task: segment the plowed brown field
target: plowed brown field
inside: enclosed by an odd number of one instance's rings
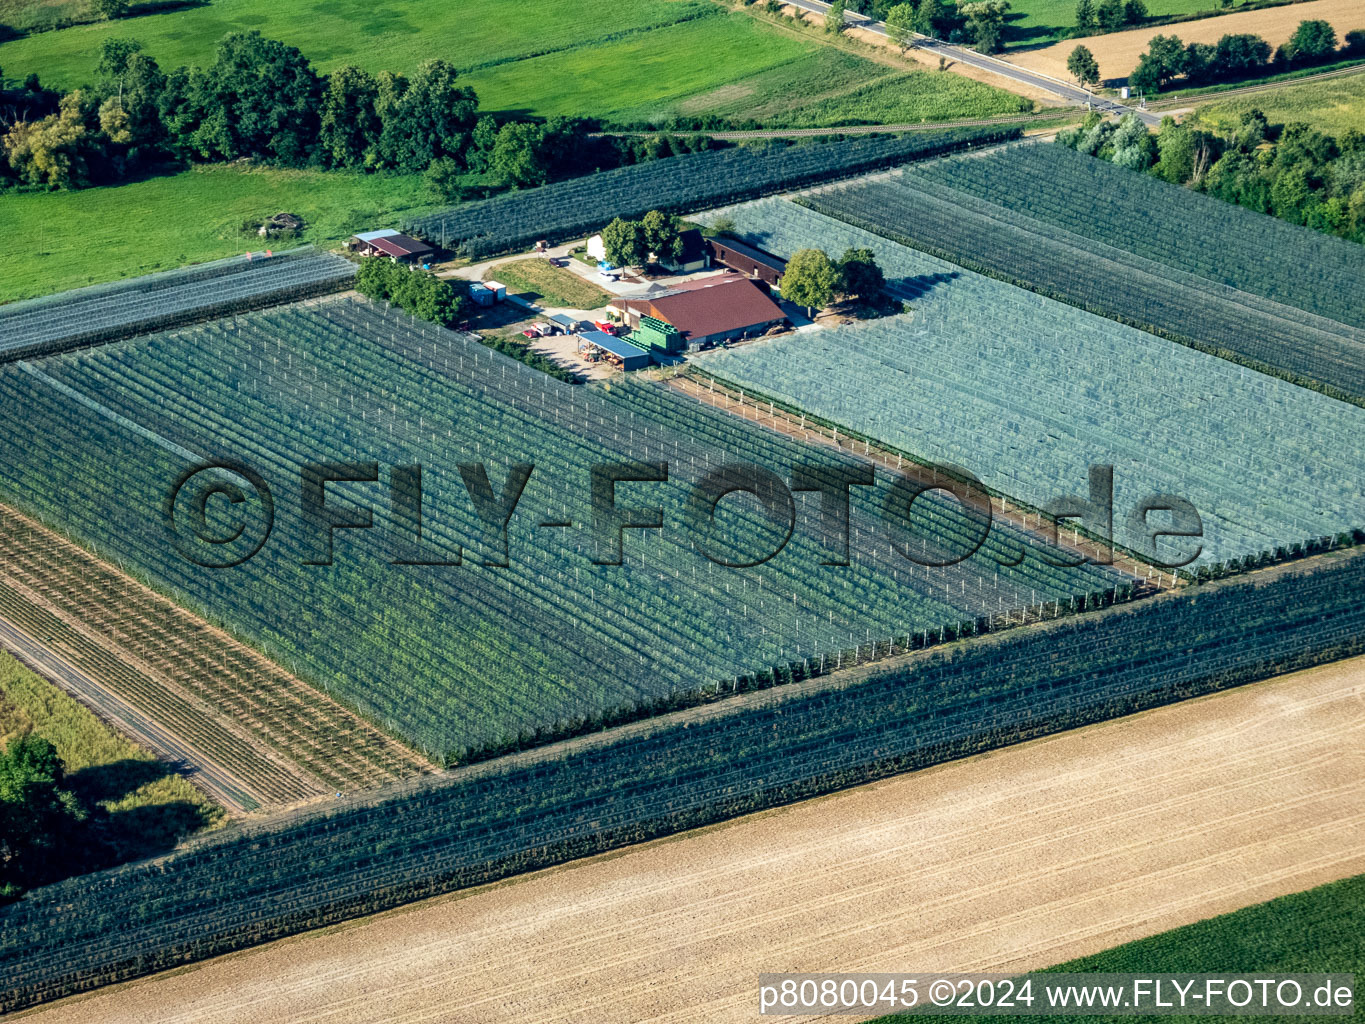
[[[1040,967],[1365,870],[1365,659],[1357,659],[1002,750],[459,895],[430,901],[324,933],[304,936],[39,1010],[33,1024],[417,1022],[705,1022],[755,1021],[760,971],[954,971]]]

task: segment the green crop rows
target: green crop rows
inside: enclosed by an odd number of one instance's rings
[[[1154,493],[1172,493],[1193,502],[1204,523],[1201,564],[1235,558],[1365,525],[1359,490],[1365,410],[995,280],[972,273],[784,200],[770,199],[725,210],[739,231],[780,255],[808,246],[868,246],[875,251],[895,290],[911,298],[914,313],[847,328],[829,328],[705,355],[697,363],[707,371],[933,461],[960,464],[998,491],[1038,506],[1063,495],[1085,493],[1089,464],[1115,465],[1115,522],[1120,543],[1126,543],[1125,516],[1141,498]]]
[[[1365,247],[1202,196],[1189,190],[1056,145],[1033,145],[1000,150],[977,160],[944,161],[923,169],[922,176],[1057,227],[1205,279],[1358,328],[1365,329]]]
[[[868,669],[862,677],[756,693],[741,709],[719,705],[681,721],[661,719],[642,728],[613,730],[567,747],[507,757],[201,841],[168,857],[46,887],[0,912],[0,1012],[444,892],[1012,742],[1360,653],[1365,642],[1365,607],[1359,599],[1365,555],[1340,551],[1256,574],[1168,592],[1159,597],[918,655],[891,670]]]
[[[853,565],[829,568],[817,510],[802,497],[796,532],[781,555],[754,569],[724,569],[698,555],[684,517],[690,482],[721,462],[757,462],[787,480],[795,463],[849,463],[849,457],[802,445],[652,384],[572,387],[513,362],[467,338],[364,303],[341,301],[234,319],[3,368],[0,440],[14,454],[0,470],[0,493],[167,589],[434,755],[461,757],[538,741],[704,694],[775,666],[800,676],[836,666],[846,649],[1113,588],[1124,578],[1101,566],[1061,569],[1021,550],[1020,536],[1002,527],[968,562],[929,569],[893,553],[882,532],[878,496],[858,497],[851,522]],[[261,553],[237,568],[217,570],[192,566],[169,541],[160,510],[189,455],[242,461],[265,477],[277,501],[274,530]],[[625,460],[668,460],[668,484],[620,484],[618,505],[662,505],[663,531],[627,531],[624,566],[602,566],[589,532],[589,466]],[[335,564],[320,567],[322,540],[298,513],[300,466],[306,462],[377,461],[376,483],[328,485],[329,502],[374,508],[375,529],[335,531]],[[456,465],[483,461],[496,494],[514,463],[536,464],[509,530],[506,568],[490,566],[499,545],[478,520]],[[424,560],[452,560],[463,547],[463,565],[439,567],[393,565],[399,519],[389,514],[390,466],[422,465]],[[737,500],[723,504],[718,549],[759,554],[773,546],[768,526]],[[950,544],[966,530],[950,499],[924,501],[927,528]],[[571,528],[542,528],[541,520],[572,522]]]
[[[899,174],[828,189],[799,200],[820,212],[970,268],[1341,397],[1365,405],[1365,331],[1224,284],[1220,278],[1197,274],[1134,252],[1117,238],[1104,241],[951,186],[960,174],[976,182],[976,161],[949,159],[924,168],[909,167]],[[1218,219],[1225,204],[1194,194],[1187,201]],[[1010,161],[1032,159],[1019,149],[991,158],[1007,168]],[[1321,236],[1307,229],[1288,228],[1290,236],[1302,233],[1306,245],[1316,247]],[[1267,274],[1285,270],[1285,263],[1267,260]],[[1055,147],[1066,165],[1078,155],[1061,147]],[[1267,217],[1258,218],[1265,226],[1282,231],[1286,226]],[[1259,217],[1240,210],[1234,221]]]

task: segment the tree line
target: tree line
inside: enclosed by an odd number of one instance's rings
[[[1251,209],[1294,223],[1360,242],[1365,242],[1365,132],[1353,129],[1335,138],[1304,124],[1272,125],[1260,110],[1249,110],[1235,124],[1223,126],[1202,123],[1197,114],[1180,123],[1168,116],[1154,135],[1135,116],[1127,115],[1116,124],[1096,112],[1080,126],[1059,133],[1058,142],[1084,152]]]
[[[962,3],[951,0],[835,0],[823,20],[827,32],[840,33],[848,27],[844,19],[845,12],[854,12],[885,23],[887,35],[905,51],[913,46],[917,34],[958,44],[974,46],[987,53],[1000,50],[1007,11],[1011,8],[1008,0],[972,0]],[[777,14],[783,7],[782,0],[765,0],[770,13]]]
[[[44,88],[36,74],[0,92],[0,184],[68,188],[108,183],[167,164],[248,159],[280,166],[423,173],[443,200],[462,199],[465,174],[478,175],[494,187],[531,187],[549,180],[691,150],[689,140],[588,138],[588,122],[562,117],[543,124],[480,117],[476,93],[460,83],[456,69],[444,60],[426,61],[410,76],[384,71],[376,75],[350,65],[320,76],[298,49],[252,31],[230,33],[219,42],[213,63],[205,68],[182,66],[165,73],[134,39],[112,38],[103,41],[93,82],[63,95]]]
[[[1154,36],[1128,79],[1129,86],[1143,94],[1154,94],[1177,79],[1191,86],[1276,73],[1358,56],[1365,57],[1365,29],[1347,32],[1339,50],[1335,28],[1326,20],[1313,19],[1300,22],[1291,38],[1276,49],[1261,37],[1250,33],[1226,34],[1214,44],[1195,42],[1186,45],[1175,35]]]

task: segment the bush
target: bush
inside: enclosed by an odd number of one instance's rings
[[[362,294],[374,300],[386,300],[418,317],[443,326],[450,326],[460,319],[464,298],[456,293],[449,283],[428,272],[415,269],[381,258],[369,258],[362,262],[356,278],[356,288]]]

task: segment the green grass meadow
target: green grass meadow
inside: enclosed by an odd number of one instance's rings
[[[704,0],[542,0],[533,6],[490,0],[476,9],[423,0],[375,4],[355,0],[283,5],[260,0],[216,0],[204,6],[40,33],[0,44],[0,66],[9,80],[37,71],[48,86],[71,87],[90,81],[101,41],[112,36],[136,37],[164,68],[211,61],[217,41],[231,30],[256,29],[299,47],[322,72],[350,63],[372,70],[412,71],[425,59],[440,57],[456,65],[487,111],[520,116],[583,115],[629,125],[665,121],[675,116],[710,114],[773,126],[818,127],[882,122],[907,123],[988,116],[1032,109],[1031,101],[955,75],[910,70],[828,45],[819,35],[793,31]],[[0,199],[0,303],[169,268],[264,246],[261,240],[240,230],[243,222],[288,210],[310,223],[303,241],[326,245],[364,228],[393,225],[425,206],[440,205],[417,178],[233,167],[207,167],[123,185],[66,193],[11,193]]]
[[[170,771],[146,751],[105,725],[92,712],[6,654],[0,651],[0,745],[26,731],[51,741],[66,765],[68,783],[85,807],[99,817],[88,824],[103,849],[102,861],[115,862],[169,849],[181,838],[222,820],[222,811],[188,781]]]
[[[1365,939],[1361,935],[1365,916],[1365,874],[1208,919],[1050,968],[1051,972],[1139,973],[1311,973],[1356,974],[1358,996],[1361,977],[1365,977]],[[1037,1024],[1118,1024],[1135,1019],[1130,1016],[1082,1015],[1043,1015],[1026,1018]],[[1290,1021],[1310,1018],[1273,1016],[1223,1016],[1220,1021]],[[979,1024],[1006,1019],[998,1016],[953,1016],[954,1024]],[[1159,1018],[1165,1022],[1185,1024],[1216,1019],[1205,1016],[1172,1015]],[[873,1024],[910,1024],[920,1017],[894,1014]],[[1357,1002],[1355,1018],[1362,1016]]]
[[[1304,122],[1330,135],[1339,136],[1351,129],[1365,130],[1365,72],[1296,85],[1290,84],[1274,90],[1234,97],[1200,106],[1197,111],[1201,119],[1220,126],[1234,125],[1242,113],[1254,109],[1260,109],[1272,123]]]
[[[269,242],[239,230],[244,219],[262,219],[283,210],[301,215],[308,225],[300,241],[274,243],[280,249],[305,242],[328,246],[367,226],[396,226],[406,214],[437,204],[419,176],[379,175],[209,166],[123,185],[75,191],[16,193],[0,197],[0,301],[11,301],[265,248]]]
[[[1033,109],[1032,101],[958,75],[919,70],[901,71],[834,47],[823,46],[813,54],[697,94],[676,105],[670,112],[685,116],[712,115],[787,127],[824,127],[863,123],[912,123],[1029,112]]]
[[[841,107],[827,98],[831,92],[883,81],[888,98],[879,104],[902,121],[953,119],[1017,110],[1020,103],[1011,94],[953,76],[919,75],[887,83],[896,68],[830,47],[817,36],[789,31],[706,0],[632,0],[624,4],[598,0],[543,0],[531,6],[504,0],[486,0],[472,16],[469,8],[427,0],[380,4],[357,0],[294,5],[255,0],[215,0],[206,6],[40,33],[0,44],[0,66],[11,79],[36,71],[47,85],[68,89],[91,80],[100,42],[109,37],[136,37],[163,68],[211,62],[216,44],[227,32],[254,29],[299,47],[322,73],[350,63],[369,70],[413,71],[423,60],[439,57],[453,63],[478,94],[483,110],[510,115],[583,115],[630,123],[662,120],[680,113],[714,112],[743,119],[753,116],[755,107],[774,125],[840,123]],[[794,122],[781,117],[813,98],[821,111]]]
[[[324,72],[349,63],[373,71],[412,72],[423,60],[440,57],[465,72],[491,62],[518,60],[536,54],[599,42],[607,34],[649,29],[700,16],[715,16],[720,10],[706,0],[632,0],[627,5],[604,0],[538,0],[533,6],[508,0],[482,0],[475,15],[469,6],[430,0],[376,3],[371,0],[327,0],[323,2],[277,3],[270,0],[215,0],[206,6],[37,34],[0,45],[0,64],[9,76],[36,70],[48,84],[66,88],[90,79],[100,42],[107,37],[137,37],[164,68],[210,62],[217,42],[228,32],[255,29],[299,48]]]

